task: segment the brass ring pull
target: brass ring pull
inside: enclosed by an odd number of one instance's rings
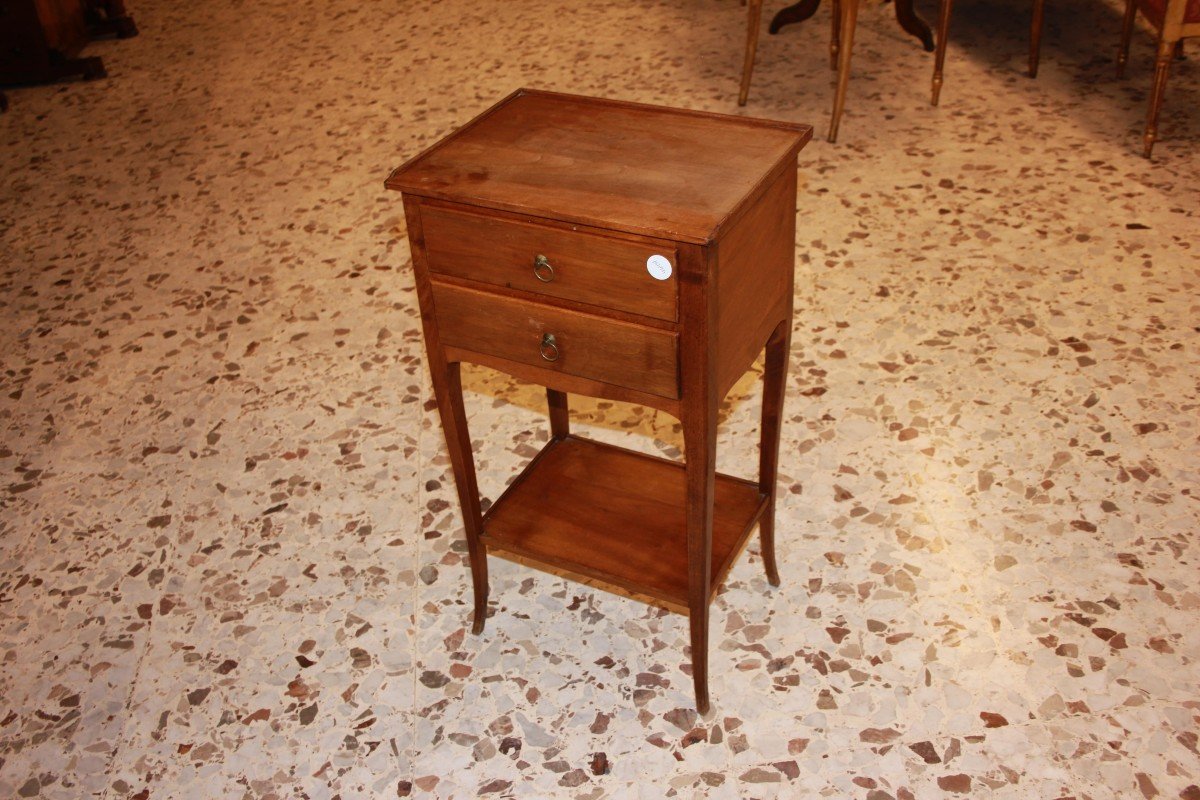
[[[539,281],[548,283],[554,280],[555,274],[553,267],[549,262],[546,256],[538,254],[535,259],[533,269],[534,275]]]
[[[548,333],[543,335],[539,349],[541,357],[545,360],[551,362],[557,361],[560,354],[556,339],[554,335]]]

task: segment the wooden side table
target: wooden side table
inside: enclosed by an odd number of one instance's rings
[[[708,621],[710,600],[757,524],[769,582],[778,586],[773,544],[776,469],[791,327],[797,154],[812,133],[804,126],[521,89],[392,173],[385,185],[402,191],[431,375],[463,513],[474,587],[474,634],[482,631],[487,611],[489,552],[643,596],[689,615],[692,671],[698,710],[709,709],[707,678]],[[551,440],[485,515],[481,511],[458,369],[463,361],[482,364],[547,387]],[[662,409],[682,421],[686,464],[630,452],[570,434],[567,394],[572,392]],[[766,347],[759,476],[751,481],[714,472],[718,402]]]

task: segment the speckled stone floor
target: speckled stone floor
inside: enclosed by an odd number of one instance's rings
[[[400,200],[381,186],[391,168],[520,85],[828,125],[832,75],[826,65],[828,15],[763,40],[749,106],[735,107],[745,16],[737,0],[288,2],[130,3],[142,35],[89,47],[107,60],[108,80],[15,90],[0,126],[0,797],[141,798],[563,797],[580,798],[1200,798],[1198,288],[1200,89],[1195,58],[1176,65],[1153,162],[1138,154],[1153,49],[1140,31],[1125,81],[1112,77],[1120,9],[1099,0],[1050,2],[1040,78],[1025,78],[1027,5],[959,2],[940,109],[927,105],[931,58],[895,27],[889,6],[865,5],[839,144],[815,140],[801,155],[795,328],[782,460],[779,590],[768,587],[753,543],[714,604],[711,715],[692,711],[685,618],[493,560],[493,617],[481,638],[468,634],[469,584],[457,505],[425,368]],[[464,371],[483,494],[493,499],[547,436],[540,390],[479,368]],[[674,419],[642,409],[574,398],[576,424],[602,439],[678,457],[682,439]],[[757,376],[749,373],[727,399],[718,447],[721,470],[750,475],[756,466]]]

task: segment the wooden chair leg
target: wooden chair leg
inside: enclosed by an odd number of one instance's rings
[[[754,64],[761,20],[762,0],[749,0],[748,9],[747,34],[742,76],[738,102],[739,106],[744,106],[747,101]]]
[[[1169,73],[1170,63],[1174,54],[1175,42],[1160,40],[1156,55],[1155,72],[1143,141],[1143,155],[1148,159],[1151,155],[1152,149],[1157,136],[1157,124]]]
[[[780,580],[776,563],[774,538],[776,494],[781,426],[783,415],[790,344],[791,319],[781,322],[772,334],[766,346],[764,370],[760,450],[759,491],[767,496],[767,505],[759,524],[760,545],[768,582],[773,586],[780,586]]]
[[[939,7],[939,15],[937,24],[935,50],[935,59],[931,90],[931,105],[937,106],[940,98],[940,93],[943,83],[943,73],[946,50],[948,42],[948,33],[952,10],[953,0],[941,0]]]
[[[850,66],[859,0],[842,0],[840,7],[841,12],[837,80],[833,109],[827,140],[831,143],[836,141],[841,116],[843,111],[850,72]]]
[[[1130,42],[1136,16],[1136,0],[1127,0],[1122,24],[1119,47],[1116,64],[1116,73],[1118,78],[1123,77],[1125,68],[1127,62]]]
[[[1030,35],[1030,45],[1028,69],[1029,77],[1036,78],[1038,71],[1040,56],[1040,44],[1044,19],[1044,8],[1045,0],[1034,0],[1031,18]]]
[[[567,437],[570,432],[568,397],[566,393],[547,388],[547,397],[552,439],[559,439]]]
[[[836,72],[838,63],[840,31],[841,31],[841,10],[840,8],[841,0],[832,0],[832,17],[830,49],[830,69]]]

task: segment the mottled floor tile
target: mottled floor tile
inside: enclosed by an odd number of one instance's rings
[[[641,0],[635,3],[353,3],[184,6],[137,0],[138,38],[89,44],[108,64],[108,79],[11,90],[0,126],[0,698],[0,795],[20,797],[348,797],[792,798],[1199,798],[1195,544],[1199,523],[1196,205],[1198,96],[1194,58],[1175,62],[1153,162],[1138,155],[1153,49],[1139,28],[1125,80],[1112,77],[1120,3],[1076,0],[1048,9],[1039,78],[1026,78],[1027,11],[983,0],[956,8],[940,107],[927,104],[932,58],[896,27],[891,4],[863,5],[839,144],[823,142],[832,92],[826,11],[761,43],[748,106],[735,105],[746,11],[734,0]],[[783,586],[769,587],[753,539],[712,606],[712,713],[693,711],[686,618],[494,558],[486,631],[469,634],[472,603],[461,517],[427,374],[399,198],[381,187],[387,172],[520,85],[812,123],[819,132],[800,162],[795,321],[781,455],[777,542]],[[543,390],[470,365],[462,374],[484,504],[492,503],[547,439]],[[646,408],[572,397],[574,429],[601,440],[673,459],[684,457],[679,422]],[[722,403],[717,468],[750,476],[756,466],[760,363]]]

